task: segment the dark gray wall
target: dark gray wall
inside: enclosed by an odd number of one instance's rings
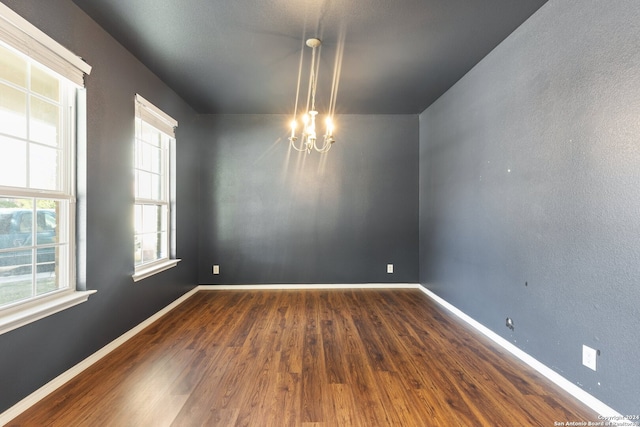
[[[640,371],[637,364],[640,348],[640,160],[640,2],[633,0],[550,1],[451,89],[420,116],[420,280],[422,284],[623,414],[640,414]],[[597,373],[581,365],[582,343],[600,350]],[[516,322],[513,333],[504,326],[507,315]]]
[[[38,1],[2,0],[6,4],[67,48],[84,58],[94,69],[86,79],[88,111],[88,141],[86,149],[86,161],[87,177],[79,183],[80,222],[86,224],[84,239],[86,260],[86,288],[99,291],[85,303],[0,336],[0,413],[27,395],[178,298],[197,283],[197,237],[198,199],[198,147],[193,136],[195,113],[181,99],[72,3],[66,0]],[[177,133],[177,255],[184,260],[175,268],[137,283],[132,282],[133,262],[133,241],[132,144],[134,133],[134,93],[139,93],[179,121]]]
[[[327,155],[289,152],[287,137],[288,117],[281,115],[215,115],[199,117],[202,144],[200,250],[199,281],[204,284],[331,283],[363,283],[418,282],[418,117],[414,115],[382,116],[343,115],[336,118],[337,142]],[[386,274],[386,263],[395,264],[395,274]],[[220,264],[220,276],[212,275],[212,264]]]

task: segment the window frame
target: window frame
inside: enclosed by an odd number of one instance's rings
[[[132,278],[136,282],[176,266],[181,260],[175,257],[175,230],[173,225],[175,214],[175,163],[174,159],[176,142],[175,129],[178,125],[177,121],[154,105],[139,94],[136,94],[134,99],[135,107],[135,131],[133,147],[134,157],[134,163],[133,167],[134,177],[134,271]],[[145,143],[137,132],[142,129],[143,123],[167,137],[166,147],[159,147],[164,153],[160,174],[163,178],[163,195],[162,199],[147,198],[139,197],[135,175],[139,170],[137,160],[138,144]],[[138,236],[145,233],[138,233],[135,226],[135,210],[140,206],[149,206],[149,205],[165,207],[166,211],[165,225],[166,235],[164,242],[166,249],[166,256],[146,263],[136,264],[135,257],[135,243]],[[141,122],[138,127],[137,120]],[[156,229],[156,233],[161,232]]]
[[[4,333],[86,301],[90,295],[97,291],[77,290],[76,240],[77,236],[76,223],[76,189],[75,174],[77,170],[77,162],[75,151],[81,131],[86,128],[86,94],[84,88],[84,76],[90,73],[91,67],[78,57],[20,16],[4,4],[0,3],[0,40],[3,46],[27,58],[30,68],[34,66],[56,76],[66,90],[59,90],[62,97],[59,103],[63,117],[59,118],[60,144],[64,159],[63,170],[57,172],[61,181],[57,189],[44,191],[36,188],[3,185],[0,189],[3,197],[37,199],[64,200],[65,217],[59,226],[66,234],[66,253],[64,271],[60,278],[64,287],[44,294],[9,303],[0,308],[0,334]],[[38,207],[34,204],[32,211],[32,233],[36,232],[36,227]],[[33,97],[32,91],[27,85],[25,96]],[[32,256],[32,265],[37,265],[37,257]],[[30,139],[24,138],[25,144],[34,144]],[[31,250],[36,254],[38,246],[37,242]]]

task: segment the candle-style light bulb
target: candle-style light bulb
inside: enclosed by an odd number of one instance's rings
[[[331,136],[333,135],[334,127],[331,117],[327,117],[325,121],[326,126],[326,130],[327,136]]]
[[[297,124],[296,120],[292,120],[290,124],[291,130],[291,138],[295,138],[295,130],[297,126]]]

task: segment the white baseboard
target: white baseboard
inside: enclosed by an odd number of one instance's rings
[[[612,426],[616,424],[616,420],[622,420],[621,414],[602,402],[528,354],[510,342],[475,320],[431,291],[423,286],[419,286],[420,290],[433,300],[507,351],[534,369],[539,373],[560,387],[574,397],[592,409],[603,417],[610,417],[608,420]],[[591,420],[595,422],[602,420]]]
[[[4,412],[0,414],[0,426],[3,426],[18,416],[33,405],[41,400],[82,372],[150,325],[196,293],[199,287],[196,287],[130,330],[60,375],[38,389],[8,409]]]
[[[399,283],[381,284],[279,284],[257,285],[199,285],[172,303],[87,358],[41,387],[4,412],[0,416],[0,426],[4,425],[114,350],[196,293],[201,290],[241,290],[290,289],[419,289],[433,300],[507,351],[515,356],[602,416],[609,417],[610,425],[617,425],[617,420],[622,420],[622,415],[599,400],[503,338],[421,285],[413,283]]]

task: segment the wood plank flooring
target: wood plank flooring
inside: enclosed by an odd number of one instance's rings
[[[418,290],[303,290],[225,291],[201,291],[135,337],[12,421],[9,426],[402,426],[553,426],[554,422],[597,421],[596,414],[438,306]]]

